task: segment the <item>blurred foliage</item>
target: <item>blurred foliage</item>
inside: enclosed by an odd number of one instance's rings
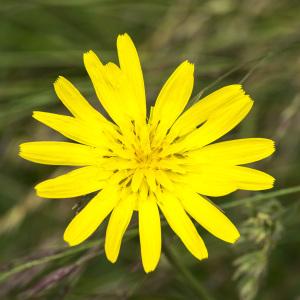
[[[276,189],[299,185],[300,175],[299,133],[300,129],[300,2],[296,0],[277,1],[273,0],[180,0],[124,1],[112,0],[1,0],[0,11],[0,165],[0,221],[2,274],[17,267],[19,271],[1,281],[0,299],[135,299],[152,300],[199,299],[199,288],[205,290],[214,299],[300,299],[299,213],[299,193],[252,202],[225,211],[241,227],[242,239],[236,246],[229,246],[207,234],[199,227],[209,249],[210,259],[201,263],[191,257],[166,226],[162,231],[168,247],[156,271],[146,276],[140,265],[139,241],[136,235],[129,235],[123,246],[119,261],[114,266],[105,260],[100,237],[104,236],[105,225],[81,248],[66,248],[62,240],[64,228],[75,213],[72,209],[77,200],[51,201],[34,196],[33,185],[60,171],[52,167],[34,165],[17,158],[18,143],[30,140],[55,140],[60,136],[31,119],[31,110],[40,110],[60,112],[64,109],[54,95],[52,84],[58,75],[64,75],[75,83],[91,102],[97,105],[93,91],[82,63],[82,53],[90,49],[95,50],[104,61],[116,60],[115,41],[118,33],[128,32],[136,42],[143,63],[149,104],[153,102],[162,84],[178,63],[187,58],[196,64],[195,94],[205,94],[223,85],[241,82],[255,101],[254,108],[247,120],[225,138],[258,136],[276,139],[278,150],[272,158],[259,163],[258,167],[274,175],[277,180]],[[215,201],[219,206],[251,195],[245,192],[239,192]],[[175,250],[178,264],[171,259]]]
[[[257,293],[264,276],[267,270],[269,259],[272,251],[276,246],[282,235],[284,229],[280,218],[283,211],[283,208],[277,200],[271,200],[255,208],[251,217],[241,224],[240,228],[241,236],[239,242],[241,250],[242,248],[246,252],[233,261],[236,268],[233,278],[237,280],[241,299],[250,300],[254,299]]]

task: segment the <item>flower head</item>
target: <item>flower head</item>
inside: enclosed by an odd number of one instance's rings
[[[77,214],[68,226],[64,234],[64,239],[72,246],[79,244],[89,237],[110,213],[105,242],[106,257],[112,262],[116,261],[119,254],[122,238],[130,222],[133,212],[137,211],[138,215],[142,262],[146,272],[154,270],[159,260],[161,251],[161,238],[160,211],[187,248],[197,259],[207,258],[208,254],[204,243],[189,216],[218,238],[230,243],[235,242],[239,236],[238,230],[222,212],[203,196],[223,196],[239,189],[250,190],[262,190],[272,188],[274,180],[270,175],[242,165],[262,159],[272,154],[274,150],[274,144],[271,140],[260,138],[252,138],[213,143],[232,129],[243,120],[251,109],[253,102],[240,85],[226,86],[209,95],[184,111],[192,92],[194,81],[194,66],[186,61],[179,65],[161,89],[155,104],[147,115],[143,74],[136,49],[128,34],[118,36],[117,44],[120,67],[111,62],[103,64],[93,51],[84,54],[84,63],[101,104],[113,121],[107,119],[89,104],[79,91],[65,77],[59,77],[54,86],[57,95],[73,116],[60,115],[44,112],[34,112],[32,117],[76,142],[60,142],[46,141],[23,143],[20,147],[20,156],[33,162],[52,165],[63,165],[79,167],[66,174],[41,182],[35,187],[38,195],[47,198],[64,198],[75,197],[99,191],[97,195]]]

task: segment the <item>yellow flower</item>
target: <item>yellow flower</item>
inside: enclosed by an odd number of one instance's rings
[[[264,158],[274,153],[274,142],[268,139],[251,138],[228,141],[211,144],[231,130],[242,121],[251,109],[253,102],[240,85],[228,85],[214,92],[184,111],[192,92],[194,81],[194,66],[186,61],[179,65],[162,88],[154,106],[147,115],[143,74],[136,49],[128,34],[118,36],[117,45],[120,67],[111,62],[103,64],[93,51],[84,54],[84,63],[99,99],[112,121],[105,118],[91,106],[76,88],[65,77],[59,77],[54,86],[57,95],[73,116],[67,116],[44,112],[34,112],[32,117],[78,143],[45,141],[24,143],[20,145],[20,156],[33,162],[51,165],[63,165],[80,167],[68,173],[42,182],[35,187],[38,195],[47,198],[66,198],[80,196],[97,191],[101,191],[74,217],[64,233],[64,239],[72,246],[80,244],[92,234],[109,214],[111,214],[106,232],[105,247],[106,256],[111,262],[115,262],[119,254],[122,238],[129,224],[134,210],[138,213],[142,263],[146,272],[154,271],[158,263],[161,251],[161,239],[160,210],[173,230],[192,254],[200,260],[208,257],[208,252],[189,215],[214,236],[233,244],[239,237],[239,232],[227,217],[215,206],[203,196],[223,196],[239,189],[248,190],[262,190],[272,188],[274,180],[270,175],[241,165],[247,164]]]

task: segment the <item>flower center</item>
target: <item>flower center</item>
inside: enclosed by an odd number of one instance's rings
[[[157,169],[158,167],[159,161],[162,159],[160,159],[155,151],[151,151],[150,153],[146,153],[143,151],[136,151],[135,155],[138,168],[143,169]]]
[[[163,137],[156,138],[156,128],[153,129],[147,124],[137,127],[132,122],[132,127],[119,133],[117,142],[111,144],[111,155],[104,159],[102,166],[108,171],[112,172],[111,180],[123,188],[128,188],[134,193],[154,193],[162,189],[173,190],[176,182],[186,173],[185,168],[185,157],[176,155],[178,153],[169,153],[168,150],[170,145],[168,140]]]

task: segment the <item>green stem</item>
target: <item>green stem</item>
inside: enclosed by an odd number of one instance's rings
[[[165,242],[163,242],[163,250],[166,257],[172,266],[179,272],[183,279],[188,283],[190,287],[200,299],[209,300],[213,300],[213,298],[208,292],[205,287],[201,284],[200,280],[197,280],[193,275],[186,267],[182,262],[181,258],[174,247],[171,247],[167,246]]]
[[[9,277],[15,274],[26,270],[39,265],[43,264],[69,256],[79,253],[83,251],[91,248],[98,245],[103,244],[104,239],[100,239],[100,242],[99,240],[90,242],[87,242],[79,246],[71,248],[67,248],[67,249],[55,254],[43,257],[17,265],[11,268],[10,270],[6,271],[0,273],[0,283],[7,279]],[[129,230],[124,238],[126,240],[128,240],[136,236],[138,232],[136,228],[132,228],[134,229]]]
[[[238,200],[220,205],[223,208],[230,208],[239,206],[247,204],[253,202],[255,202],[267,199],[278,197],[300,192],[300,186],[294,186],[296,187],[292,187],[275,191],[259,194],[249,197]]]
[[[233,73],[241,69],[250,63],[256,62],[256,64],[250,70],[242,79],[240,82],[241,84],[252,74],[254,70],[258,68],[258,67],[265,59],[269,57],[271,53],[267,53],[261,57],[256,58],[242,63],[234,67],[220,76],[215,80],[211,83],[205,87],[196,95],[189,101],[188,106],[189,107],[198,102],[206,90],[210,89],[211,88],[229,76]]]

